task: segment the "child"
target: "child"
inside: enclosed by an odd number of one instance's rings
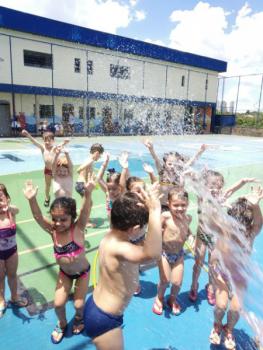
[[[259,188],[247,196],[239,198],[233,203],[228,213],[235,221],[226,223],[214,216],[210,219],[212,228],[220,237],[217,241],[211,257],[211,264],[216,291],[216,303],[214,311],[214,326],[210,335],[210,343],[218,345],[221,341],[221,332],[224,331],[225,337],[224,344],[227,349],[235,349],[236,345],[233,335],[233,329],[239,318],[241,306],[242,298],[247,287],[247,279],[249,276],[250,255],[252,251],[255,238],[262,229],[263,219],[259,204],[260,201],[263,197],[263,188]],[[227,324],[223,327],[222,321],[227,310],[228,303],[229,307],[227,314]]]
[[[108,170],[107,178],[106,179],[106,183],[103,179],[103,176],[107,167],[109,162],[110,156],[108,153],[106,156],[106,158],[100,169],[98,173],[98,182],[101,188],[105,193],[106,197],[106,210],[109,218],[110,216],[111,210],[113,203],[118,197],[125,189],[126,180],[128,175],[128,152],[123,152],[119,158],[119,162],[122,168],[122,172],[120,173],[116,172],[114,168]]]
[[[203,213],[201,209],[201,205],[202,199],[199,199],[199,207],[198,211],[199,217],[199,221],[195,245],[195,263],[193,267],[192,283],[191,288],[189,295],[189,299],[193,302],[197,301],[198,295],[198,281],[203,263],[205,258],[207,247],[208,249],[208,263],[210,260],[210,254],[214,244],[213,239],[205,230],[203,226],[202,217],[207,213]],[[223,193],[224,179],[223,175],[216,171],[208,170],[203,173],[204,186],[217,201],[223,205],[229,197],[247,183],[256,182],[256,178],[244,178],[239,181],[232,186],[227,190]],[[208,275],[209,281],[206,286],[207,298],[209,304],[214,306],[215,302],[215,298],[211,278],[210,272]],[[197,185],[200,187],[201,182]]]
[[[54,134],[51,132],[44,132],[42,136],[43,138],[44,144],[43,144],[39,142],[34,138],[25,129],[21,131],[22,135],[26,137],[36,146],[41,150],[45,166],[44,170],[45,182],[45,198],[44,205],[45,207],[49,207],[50,201],[50,190],[52,179],[52,165],[55,155],[55,151],[56,147],[54,144]],[[66,138],[61,145],[62,147],[69,142],[68,138],[67,140]]]
[[[57,280],[54,303],[55,311],[58,318],[58,323],[51,335],[51,340],[54,344],[58,344],[63,339],[67,326],[65,306],[74,281],[75,279],[74,300],[74,304],[76,311],[73,324],[73,334],[79,334],[83,329],[83,310],[85,298],[88,290],[89,276],[90,266],[85,256],[85,239],[84,232],[91,203],[91,193],[95,185],[94,176],[88,175],[87,182],[84,186],[84,200],[77,220],[76,203],[74,199],[65,197],[60,197],[54,200],[50,208],[51,220],[43,216],[36,199],[37,191],[37,187],[33,186],[32,181],[28,181],[25,185],[24,193],[29,202],[32,213],[36,221],[45,231],[49,233],[54,243],[54,254],[60,269]]]
[[[159,258],[161,251],[161,228],[160,215],[161,211],[159,197],[158,184],[155,184],[148,192],[142,191],[139,198],[137,194],[128,192],[121,195],[114,201],[111,213],[111,228],[109,232],[103,239],[100,244],[99,251],[99,279],[98,284],[95,288],[93,294],[86,303],[84,312],[85,328],[87,335],[92,338],[96,348],[101,350],[112,349],[122,350],[124,346],[122,333],[123,313],[129,302],[138,283],[138,264],[146,260]],[[136,239],[143,227],[148,221],[148,232],[143,247],[130,243],[130,239]]]
[[[73,165],[70,158],[68,151],[60,146],[57,146],[55,152],[56,154],[53,163],[52,167],[53,183],[53,190],[55,198],[64,197],[72,197],[73,179]],[[63,152],[65,156],[61,157],[60,154]]]
[[[80,195],[82,197],[84,196],[85,188],[85,184],[87,181],[89,175],[93,173],[93,163],[99,160],[104,151],[104,149],[102,145],[98,143],[96,143],[91,146],[90,151],[90,155],[86,162],[84,163],[77,169],[78,177],[77,181],[75,185],[75,189]],[[96,225],[90,222],[87,222],[87,227],[96,227]],[[88,220],[90,217],[90,213],[88,213]],[[91,202],[90,211],[92,207],[92,200]]]
[[[4,294],[5,290],[5,277],[7,276],[8,283],[11,293],[11,298],[10,303],[18,307],[26,307],[28,303],[27,299],[18,296],[17,291],[17,277],[18,259],[16,239],[16,228],[15,217],[19,212],[18,208],[10,204],[10,197],[4,184],[0,184],[0,319],[4,315],[7,305]]]
[[[159,176],[159,180],[161,187],[162,199],[161,197],[162,211],[167,211],[168,209],[167,200],[169,191],[176,187],[180,186],[183,187],[184,185],[184,180],[182,176],[183,172],[192,165],[201,154],[205,151],[207,147],[206,145],[202,145],[197,153],[189,160],[185,157],[178,153],[174,152],[165,153],[163,157],[163,162],[162,164],[154,150],[153,144],[150,140],[146,139],[144,143],[148,149],[154,160]]]
[[[188,193],[180,189],[172,189],[168,195],[168,204],[169,210],[162,213],[161,218],[163,233],[163,240],[162,244],[163,250],[161,258],[158,264],[160,280],[158,287],[158,292],[152,309],[155,314],[161,315],[163,311],[164,297],[165,291],[170,281],[171,283],[171,289],[170,296],[167,302],[174,315],[178,315],[181,311],[181,307],[176,300],[178,294],[183,280],[184,262],[184,252],[183,247],[191,232],[190,231],[189,227],[191,220],[191,216],[186,214],[188,206]]]

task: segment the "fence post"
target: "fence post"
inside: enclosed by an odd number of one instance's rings
[[[260,110],[261,100],[262,94],[263,80],[263,73],[262,75],[261,84],[260,93],[259,100],[258,111],[257,115],[256,124],[257,124],[259,120]]]

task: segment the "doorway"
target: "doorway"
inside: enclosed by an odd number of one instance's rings
[[[0,137],[10,136],[11,134],[11,128],[10,109],[10,103],[7,101],[1,101],[0,99]]]

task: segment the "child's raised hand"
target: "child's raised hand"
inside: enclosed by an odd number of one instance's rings
[[[104,162],[106,163],[104,164],[108,164],[110,159],[110,153],[109,152],[105,152],[104,154],[105,158]]]
[[[255,178],[242,178],[242,180],[240,180],[244,183],[243,184],[254,182],[252,183],[260,183],[260,180],[259,180]]]
[[[90,174],[89,172],[87,182],[85,184],[85,194],[91,193],[95,187],[96,185],[96,175],[94,173]]]
[[[57,145],[55,148],[55,152],[57,155],[61,153],[63,149],[63,146],[61,145]]]
[[[153,149],[153,144],[151,140],[147,139],[145,140],[143,141],[145,142],[143,142],[146,147],[150,150],[151,149]]]
[[[143,164],[143,168],[145,172],[149,174],[154,173],[154,169],[153,168],[150,164],[144,163]]]
[[[124,153],[123,151],[118,159],[120,164],[122,168],[127,169],[128,167],[128,152],[124,151]]]
[[[37,186],[33,186],[32,180],[28,180],[25,182],[25,186],[23,190],[25,197],[29,200],[35,197],[36,197],[38,189],[38,187]]]
[[[260,186],[255,187],[257,188],[251,187],[251,193],[245,196],[248,201],[254,206],[257,206],[259,203],[262,198],[263,200],[263,188]]]
[[[149,210],[152,209],[159,209],[161,208],[160,199],[160,190],[159,192],[160,186],[158,182],[156,182],[146,191],[142,189],[141,190],[141,191],[138,195],[144,204]]]
[[[210,147],[206,144],[202,144],[200,148],[200,150],[202,153]]]
[[[28,130],[23,129],[21,132],[21,135],[26,137],[30,134],[26,131]]]

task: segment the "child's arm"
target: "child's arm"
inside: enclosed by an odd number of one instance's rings
[[[90,175],[89,173],[88,176],[88,180],[86,184],[85,185],[85,193],[83,202],[78,219],[76,224],[81,231],[84,231],[88,220],[91,206],[91,194],[96,185],[95,178],[96,178],[94,174]]]
[[[119,158],[119,162],[122,168],[121,175],[120,174],[120,179],[119,183],[122,189],[122,191],[124,191],[126,187],[126,181],[129,176],[128,163],[128,152],[122,152],[121,156]]]
[[[12,216],[16,216],[19,212],[19,209],[14,205],[9,205],[9,209],[12,215]]]
[[[200,148],[196,154],[186,163],[184,167],[187,168],[193,165],[197,159],[201,156],[208,147],[206,144],[202,144]]]
[[[73,164],[70,157],[69,153],[67,149],[63,149],[65,156],[67,160],[68,166],[69,176],[73,177]]]
[[[162,165],[159,158],[155,152],[153,145],[153,143],[148,139],[147,138],[144,142],[144,144],[148,149],[154,160],[156,168],[157,168],[158,174],[162,169]]]
[[[255,183],[260,182],[255,178],[243,178],[237,182],[224,192],[223,195],[224,200],[228,199],[229,197],[233,195],[234,191],[235,192],[245,185],[245,184],[250,183]]]
[[[24,129],[25,130],[22,130],[21,134],[26,137],[36,146],[43,152],[44,152],[44,145],[39,142],[34,138],[33,138],[29,132]]]
[[[23,190],[25,197],[28,199],[33,216],[37,223],[46,231],[51,234],[52,232],[52,227],[53,229],[51,222],[46,219],[42,214],[41,210],[39,206],[36,198],[38,189],[38,187],[34,187],[32,182],[31,180],[27,180],[25,184],[25,188]]]
[[[263,191],[262,187],[259,187],[255,189],[252,189],[252,193],[246,196],[247,200],[249,201],[252,206],[253,215],[253,219],[252,232],[253,232],[255,236],[260,232],[263,224],[263,218],[261,210],[259,204],[261,200],[263,197]]]
[[[153,183],[158,181],[157,177],[154,175],[154,171],[151,165],[150,165],[146,163],[144,163],[143,166],[144,171],[147,173],[148,173],[149,176],[151,181],[151,184],[153,184]]]
[[[52,165],[52,174],[55,179],[57,168],[57,163],[59,155],[61,152],[61,148],[60,146],[56,146],[54,150],[55,151],[55,155]]]
[[[94,161],[91,157],[77,169],[77,173],[79,173],[86,169],[86,168],[91,166],[93,163]]]
[[[106,154],[106,158],[104,162],[102,164],[99,170],[97,175],[97,179],[98,183],[101,188],[103,192],[107,193],[107,186],[103,178],[105,172],[109,162],[110,156],[107,152]]]

